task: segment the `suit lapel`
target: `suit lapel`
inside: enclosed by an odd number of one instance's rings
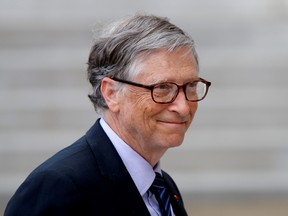
[[[172,178],[165,172],[162,170],[163,177],[165,182],[166,182],[168,189],[170,195],[172,199],[171,202],[175,215],[180,216],[186,216],[188,215],[184,207],[184,205],[181,194]]]
[[[117,201],[118,207],[119,205],[118,215],[124,215],[131,216],[133,215],[146,216],[150,215],[148,210],[139,192],[122,161],[116,150],[106,134],[100,125],[99,120],[93,126],[86,134],[87,140],[92,150],[101,173],[103,177],[109,181],[111,186],[109,190],[113,199]]]

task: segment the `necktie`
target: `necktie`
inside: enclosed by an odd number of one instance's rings
[[[165,185],[163,177],[158,173],[156,171],[156,176],[154,181],[151,186],[149,190],[154,194],[159,204],[162,214],[162,216],[171,216],[170,203],[170,196]]]

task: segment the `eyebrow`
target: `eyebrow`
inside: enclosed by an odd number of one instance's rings
[[[153,79],[152,82],[153,84],[152,85],[156,84],[161,83],[169,82],[167,78],[165,79],[161,78],[163,79]]]
[[[152,82],[154,84],[150,84],[152,85],[161,83],[170,82],[176,83],[175,80],[170,80],[167,78],[163,79],[153,79]],[[192,82],[196,80],[199,80],[200,78],[198,75],[197,76],[191,77],[191,80],[190,78],[184,81],[183,83]]]

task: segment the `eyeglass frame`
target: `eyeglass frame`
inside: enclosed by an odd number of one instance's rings
[[[146,85],[142,84],[127,80],[125,80],[115,77],[111,77],[112,80],[127,84],[134,86],[143,88],[148,89],[151,91],[151,95],[152,99],[155,103],[162,104],[168,104],[174,102],[177,97],[179,93],[180,89],[183,89],[184,94],[187,101],[192,102],[197,102],[203,100],[206,96],[208,92],[210,85],[211,87],[211,82],[199,77],[198,79],[190,82],[188,82],[182,85],[179,85],[173,82],[163,82],[150,85]],[[173,98],[170,101],[166,102],[161,102],[155,101],[154,97],[153,96],[153,91],[155,87],[156,86],[162,84],[166,84],[164,83],[169,83],[177,86],[177,92]],[[206,90],[204,94],[201,99],[194,100],[190,100],[187,98],[186,91],[186,87],[188,84],[195,83],[199,83],[197,82],[201,82],[205,84],[206,86]]]

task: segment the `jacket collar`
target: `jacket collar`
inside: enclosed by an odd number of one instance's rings
[[[106,181],[110,181],[111,188],[108,190],[113,192],[113,196],[121,203],[121,211],[119,208],[119,212],[121,212],[125,215],[133,215],[146,216],[150,215],[148,210],[132,179],[129,174],[116,150],[104,131],[101,126],[98,119],[94,125],[90,129],[86,134],[86,139],[95,157],[95,159],[102,176],[108,180]]]

